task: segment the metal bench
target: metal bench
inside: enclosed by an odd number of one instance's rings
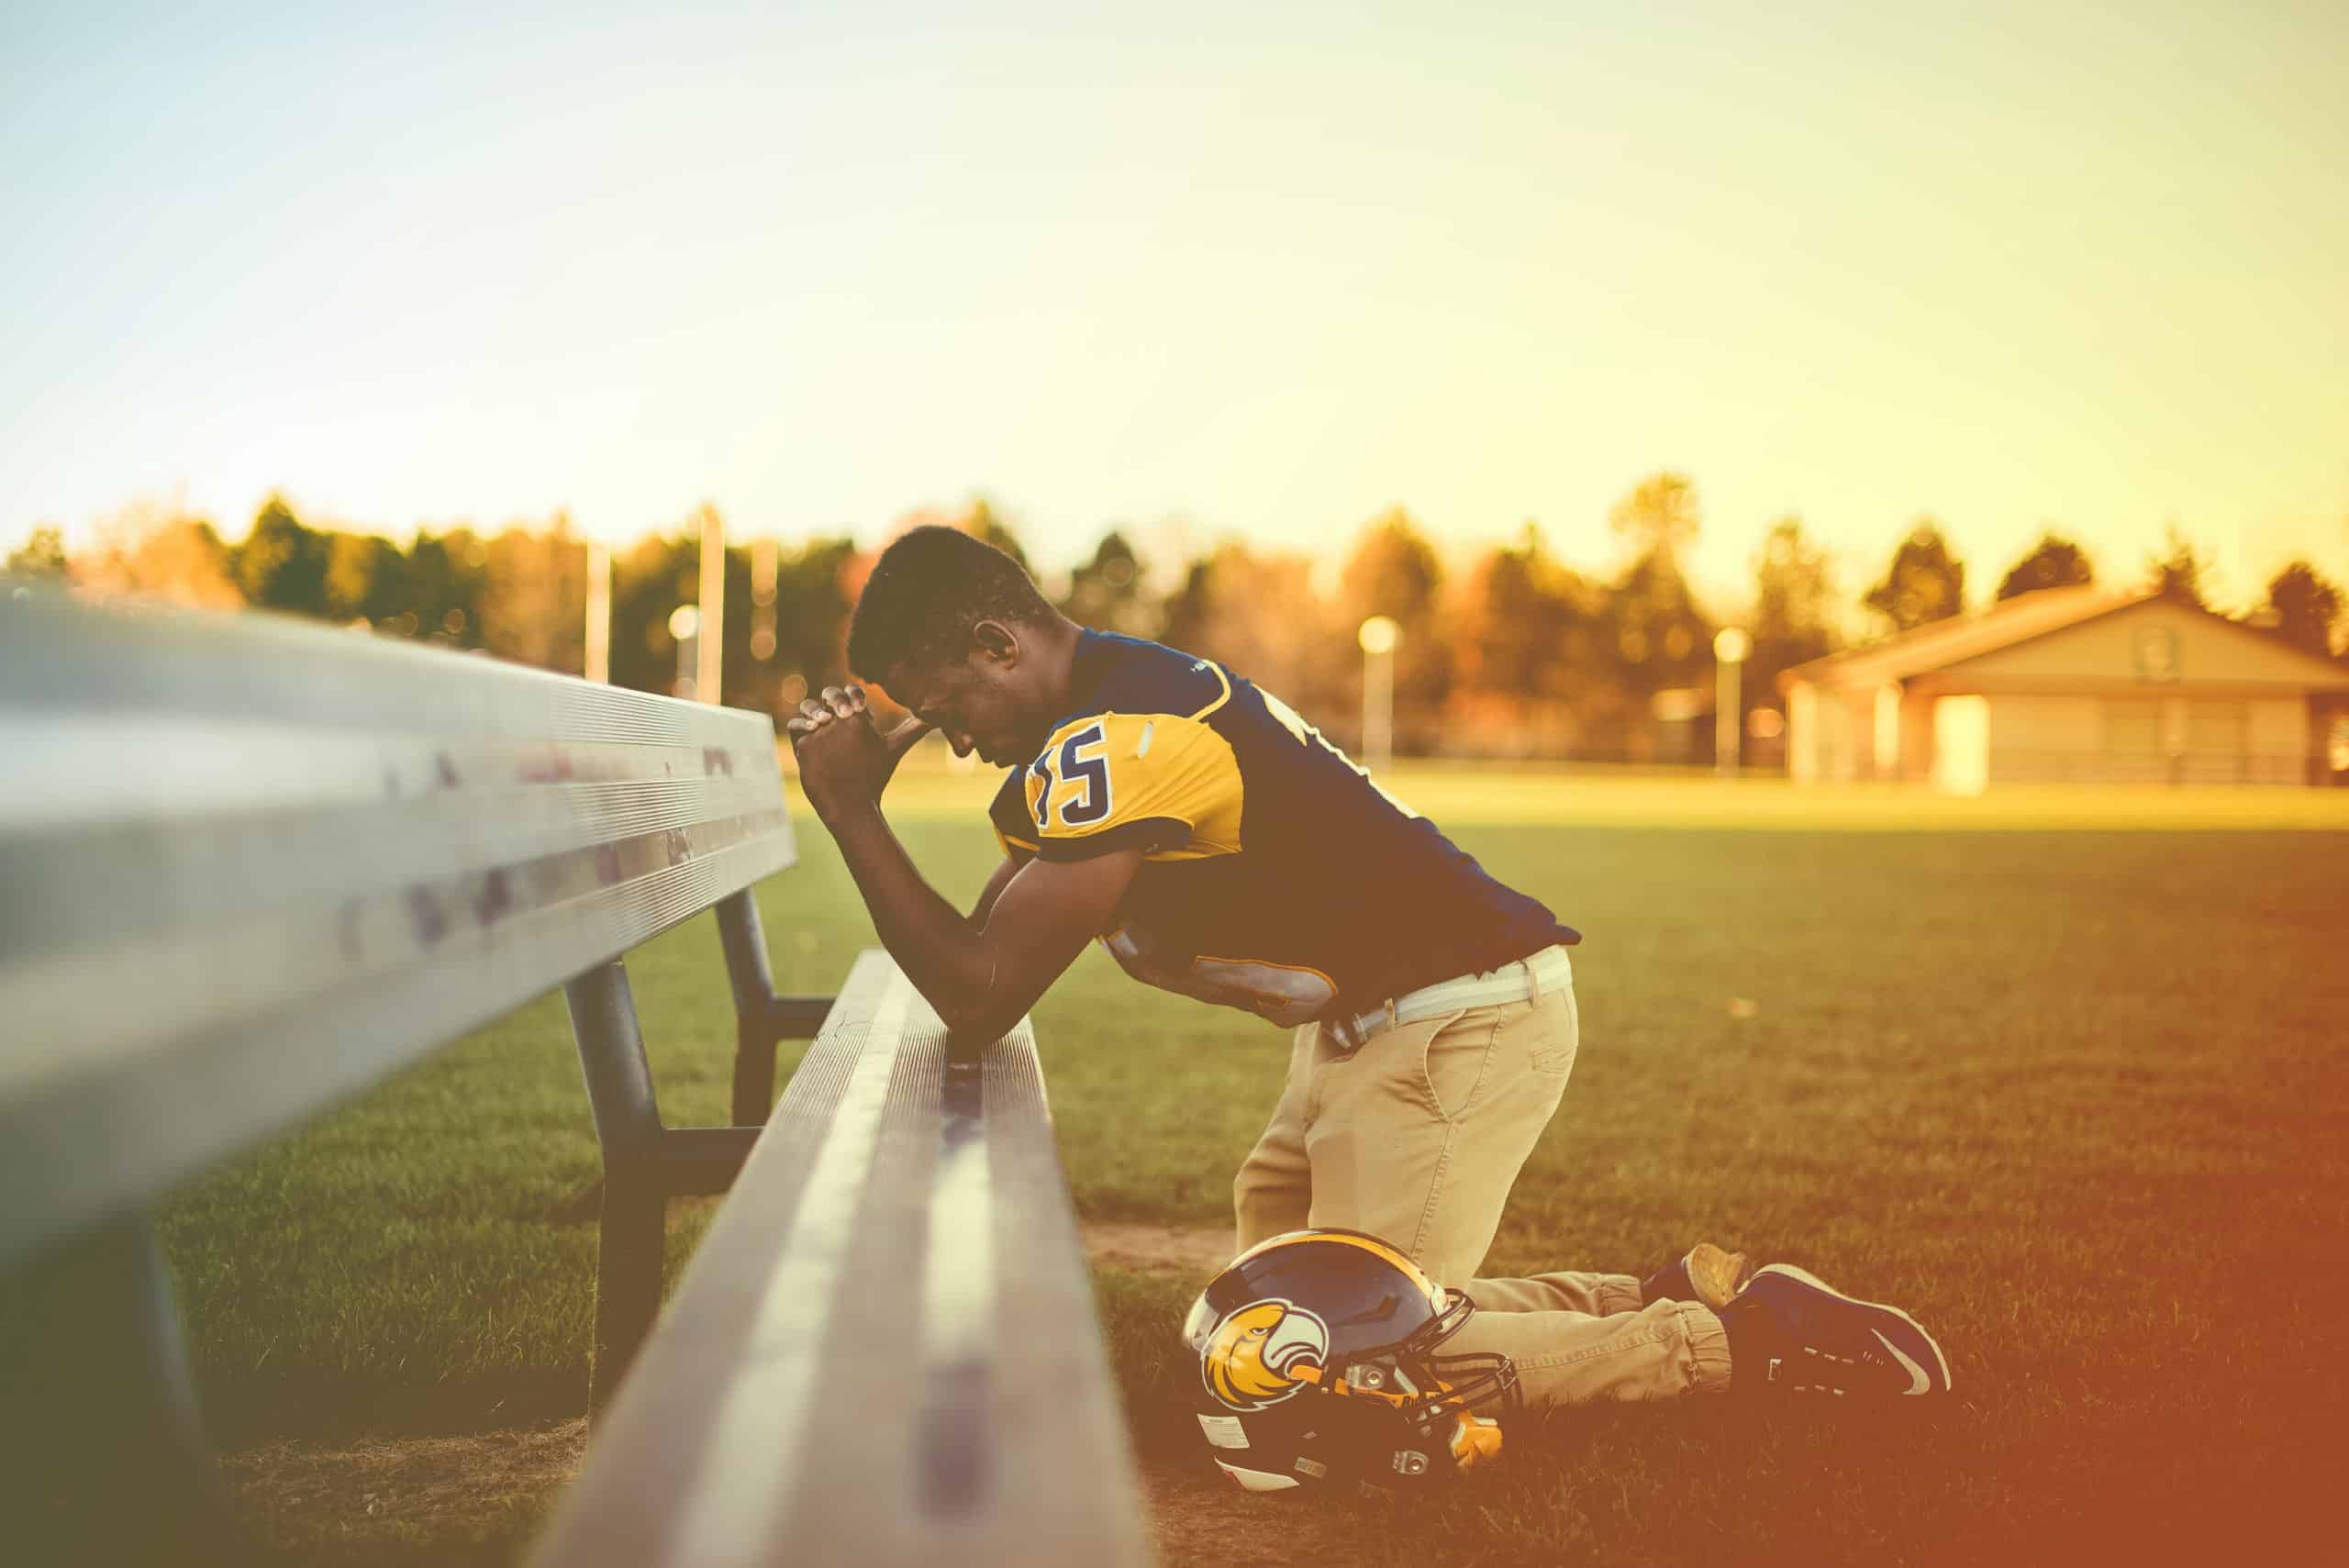
[[[605,1163],[591,1407],[607,1407],[659,1307],[662,1226],[669,1196],[727,1191],[758,1140],[762,1173],[723,1211],[693,1275],[723,1275],[714,1259],[756,1241],[785,1183],[836,1143],[863,1102],[823,1097],[826,1073],[869,1081],[839,1054],[872,1030],[863,1016],[825,1024],[830,999],[775,996],[751,887],[795,858],[771,719],[260,616],[228,618],[0,595],[0,1273],[61,1279],[74,1307],[57,1343],[0,1345],[0,1373],[38,1355],[70,1409],[8,1401],[0,1427],[24,1451],[51,1444],[50,1477],[88,1484],[73,1525],[88,1539],[169,1541],[181,1555],[238,1556],[200,1434],[167,1279],[143,1215],[170,1185],[559,984],[565,989]],[[715,908],[739,1022],[732,1128],[663,1128],[620,955],[665,929]],[[829,1187],[791,1198],[790,1255],[758,1247],[759,1269],[835,1272],[841,1228],[897,1234],[900,1293],[920,1294],[919,1216],[857,1209]],[[1040,1115],[1023,1139],[991,1139],[1006,1197],[1041,1205],[1080,1283],[1064,1191]],[[729,1434],[745,1419],[726,1379],[757,1368],[664,1355],[658,1395]],[[1039,1502],[990,1423],[1017,1404],[957,1428],[1007,1513]],[[824,1027],[818,1077],[791,1092],[762,1140],[776,1042]],[[899,1435],[863,1422],[802,1443],[807,1474],[858,1446],[882,1454]],[[1032,1050],[1006,1043],[977,1071],[991,1095],[1034,1080]],[[1072,1367],[1098,1373],[1097,1330],[1079,1297]],[[729,1488],[711,1518],[769,1503]],[[1108,1462],[1122,1481],[1122,1440],[1111,1424]],[[872,1555],[845,1535],[831,1545],[842,1558]],[[862,1310],[829,1320],[848,1344]],[[770,1491],[798,1478],[770,1465]]]
[[[885,953],[863,954],[588,1456],[585,1469],[540,1547],[538,1563],[646,1567],[780,1563],[1119,1565],[1144,1563],[1139,1507],[1028,1022],[979,1055],[950,1055],[942,1025]]]

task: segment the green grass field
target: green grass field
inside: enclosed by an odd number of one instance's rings
[[[2341,1560],[2328,1500],[2349,1490],[2349,1330],[2342,1306],[2349,1165],[2340,1129],[2349,1088],[2349,792],[2042,792],[1961,803],[1883,792],[1407,768],[1397,784],[1502,877],[1542,897],[1587,936],[1575,956],[1585,1039],[1567,1102],[1521,1178],[1487,1273],[1574,1266],[1643,1272],[1703,1237],[1796,1263],[1916,1312],[1950,1352],[1956,1394],[1938,1407],[1833,1420],[1716,1400],[1572,1412],[1515,1435],[1509,1469],[1432,1512],[1314,1500],[1257,1512],[1301,1556],[1365,1563],[1748,1561],[1834,1563],[2185,1561],[2229,1545],[2289,1562]],[[548,997],[173,1196],[161,1215],[212,1418],[231,1444],[278,1434],[471,1430],[582,1407],[592,1298],[596,1151],[560,998]],[[1282,1030],[1134,985],[1090,953],[1036,1010],[1065,1161],[1082,1215],[1201,1225],[1228,1223],[1230,1176],[1269,1111],[1286,1062]],[[722,1120],[732,1033],[714,929],[699,920],[630,960],[666,1117],[673,1124]],[[1097,1278],[1134,1433],[1146,1460],[1208,1465],[1185,1409],[1174,1327],[1197,1283],[1105,1271]],[[780,986],[829,989],[872,932],[828,839],[803,822],[800,867],[760,890]],[[995,852],[972,807],[992,780],[937,772],[900,781],[900,829],[934,881],[958,901],[976,892]],[[516,1496],[484,1560],[509,1552],[547,1499]],[[426,1522],[392,1562],[449,1560]],[[686,1216],[672,1251],[682,1262],[700,1223]]]

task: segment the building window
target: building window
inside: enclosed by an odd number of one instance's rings
[[[2100,707],[2099,772],[2105,778],[2121,782],[2158,782],[2168,776],[2166,750],[2163,744],[2162,704],[2151,699],[2116,699],[2105,701]]]

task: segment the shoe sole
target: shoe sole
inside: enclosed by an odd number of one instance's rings
[[[1797,1265],[1780,1263],[1765,1266],[1748,1282],[1747,1288],[1765,1275],[1778,1274],[1787,1276],[1845,1303],[1888,1314],[1908,1326],[1932,1352],[1940,1381],[1940,1388],[1922,1391],[1924,1396],[1950,1392],[1954,1385],[1946,1359],[1936,1340],[1906,1311],[1887,1304],[1863,1300],[1831,1285]]]

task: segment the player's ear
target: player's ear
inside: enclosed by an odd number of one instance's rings
[[[1018,664],[1020,650],[1018,636],[1010,627],[997,620],[983,619],[973,626],[972,635],[974,645],[983,662],[1007,669]]]

